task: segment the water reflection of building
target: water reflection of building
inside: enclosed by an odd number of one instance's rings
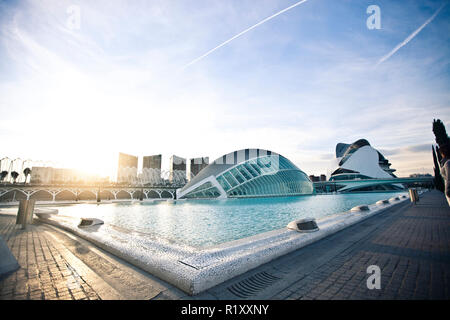
[[[119,153],[119,160],[117,178],[117,182],[120,183],[133,183],[137,180],[138,157],[136,156],[131,155],[123,153]]]
[[[204,168],[208,166],[209,162],[209,157],[201,157],[197,158],[191,158],[189,164],[188,170],[188,174],[187,176],[189,181],[194,177]]]

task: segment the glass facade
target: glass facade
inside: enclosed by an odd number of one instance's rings
[[[381,184],[383,185],[379,185],[363,187],[352,189],[346,192],[350,193],[355,192],[353,193],[365,192],[382,191],[380,192],[391,191],[400,191],[405,189],[400,185],[390,184]]]
[[[207,182],[196,188],[185,196],[187,198],[216,198],[220,195],[220,191],[214,186],[213,186],[211,182]]]
[[[261,152],[262,156],[246,160],[222,171],[215,175],[216,180],[228,197],[232,198],[247,197],[276,196],[283,196],[309,194],[314,192],[313,185],[305,173],[300,170],[291,162],[287,159],[279,155],[270,153],[265,154]],[[182,196],[186,198],[215,198],[220,196],[221,192],[212,183],[208,181]]]
[[[357,173],[355,174],[342,174],[334,175],[331,177],[330,177],[329,181],[349,180],[362,179],[375,179],[364,175],[362,175]]]

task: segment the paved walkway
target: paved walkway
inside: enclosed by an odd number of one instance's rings
[[[442,193],[435,191],[425,193],[416,206],[409,202],[397,205],[393,210],[389,210],[295,252],[271,262],[214,288],[203,294],[203,298],[234,299],[409,299],[450,299],[450,209]],[[379,266],[381,273],[381,289],[367,289],[368,274],[366,269],[371,265]]]
[[[21,266],[19,270],[0,280],[0,299],[191,299],[450,299],[450,210],[441,192],[433,191],[425,194],[417,205],[405,203],[299,250],[257,268],[217,286],[195,297],[191,297],[167,283],[101,250],[90,243],[54,227],[39,223],[28,226],[25,231],[15,224],[15,216],[0,215],[0,234],[8,245]],[[371,265],[378,265],[381,271],[381,289],[368,290],[366,283],[368,276],[367,267]]]
[[[30,226],[25,230],[20,230],[20,226],[16,226],[14,217],[1,217],[1,229],[0,233],[15,257],[18,261],[21,268],[2,281],[0,285],[0,299],[16,299],[20,300],[27,299],[99,299],[98,295],[86,281],[80,275],[61,254],[57,247],[58,245],[45,236],[42,230],[34,226]]]
[[[22,268],[0,279],[0,300],[49,300],[96,300],[103,299],[112,300],[127,299],[131,300],[150,299],[167,290],[179,296],[186,296],[183,292],[151,275],[132,266],[126,262],[98,248],[92,244],[69,233],[45,224],[41,224],[35,220],[35,224],[27,226],[26,230],[21,230],[21,226],[15,224],[16,216],[0,215],[0,235],[5,241]]]

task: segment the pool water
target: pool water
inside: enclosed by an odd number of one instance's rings
[[[57,207],[60,215],[76,217],[88,217],[101,219],[107,224],[147,234],[173,242],[200,247],[205,247],[243,238],[264,232],[285,227],[290,221],[306,217],[320,218],[333,214],[346,211],[357,205],[366,204],[372,204],[381,199],[388,199],[405,193],[391,193],[316,195],[293,197],[259,198],[212,200],[161,201],[130,203],[84,204]]]

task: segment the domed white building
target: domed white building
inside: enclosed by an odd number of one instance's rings
[[[177,198],[236,198],[282,196],[287,196],[311,194],[314,192],[313,185],[308,176],[290,161],[286,158],[274,152],[262,149],[243,149],[223,155],[203,169],[187,184],[182,188],[177,190]]]

